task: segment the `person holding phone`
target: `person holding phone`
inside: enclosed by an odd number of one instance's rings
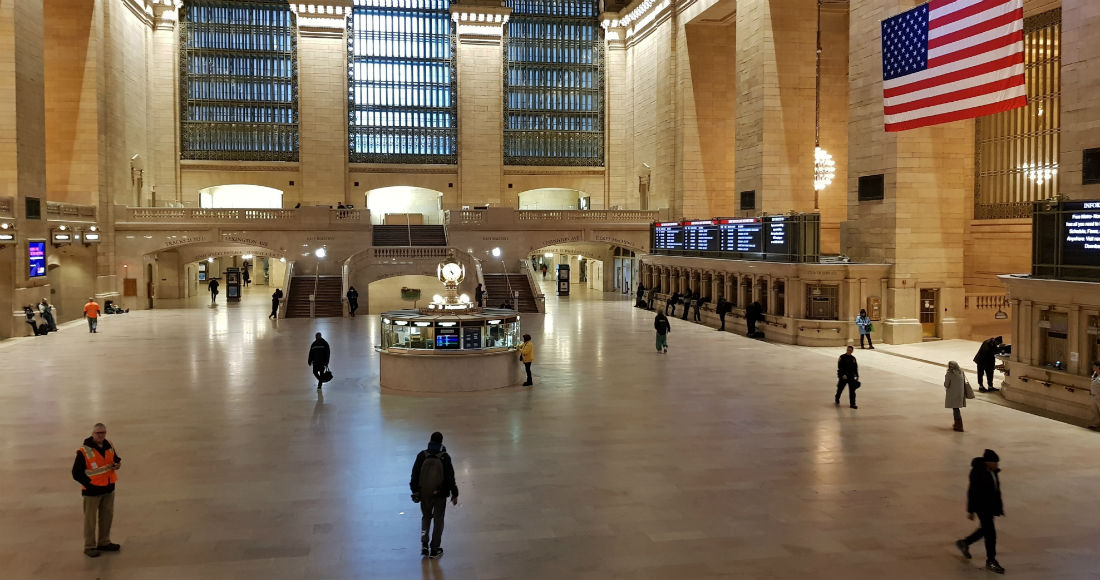
[[[77,449],[72,469],[72,478],[82,485],[84,524],[84,552],[86,556],[93,558],[99,557],[103,551],[116,552],[120,550],[120,544],[111,542],[110,535],[113,521],[114,495],[117,472],[120,468],[121,458],[106,437],[107,431],[104,423],[95,423],[91,436],[85,439],[82,446]]]

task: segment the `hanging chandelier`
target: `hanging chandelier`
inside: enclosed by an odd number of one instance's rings
[[[814,155],[814,189],[819,191],[830,185],[835,177],[836,171],[836,164],[831,154],[819,146],[815,146]]]

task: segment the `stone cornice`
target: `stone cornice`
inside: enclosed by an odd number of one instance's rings
[[[347,25],[347,18],[352,12],[352,0],[328,0],[323,2],[300,3],[290,2],[290,8],[296,15],[297,27],[300,35],[304,37],[331,38],[343,38]]]
[[[153,15],[152,0],[122,0],[122,4],[144,24],[151,27],[153,24]]]
[[[154,29],[161,30],[171,31],[176,27],[179,19],[179,10],[182,5],[182,0],[146,0],[147,4],[151,1],[151,6]]]
[[[503,36],[503,26],[508,22],[511,12],[510,8],[498,6],[452,5],[451,10],[451,19],[455,24],[459,42],[465,44],[500,44]]]
[[[674,13],[679,14],[695,3],[695,0],[636,0],[617,13],[605,13],[600,16],[601,26],[605,29],[609,47],[620,48],[619,43],[626,45],[632,45],[646,36],[671,17]]]

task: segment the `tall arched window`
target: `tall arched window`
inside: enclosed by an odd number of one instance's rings
[[[506,0],[513,12],[506,27],[504,47],[505,72],[504,87],[504,162],[508,165],[549,165],[604,166],[604,67],[603,32],[598,22],[599,0]]]
[[[181,10],[180,47],[181,155],[182,159],[208,159],[298,161],[298,135],[296,43],[293,17],[286,0],[187,0]]]
[[[450,14],[450,0],[355,0],[348,33],[349,141],[349,160],[353,162],[457,164],[457,103],[455,99],[455,55]]]

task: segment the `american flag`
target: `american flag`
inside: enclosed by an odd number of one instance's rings
[[[881,22],[885,131],[893,132],[982,116],[1025,106],[1027,102],[1023,46],[1023,0],[934,0]]]

